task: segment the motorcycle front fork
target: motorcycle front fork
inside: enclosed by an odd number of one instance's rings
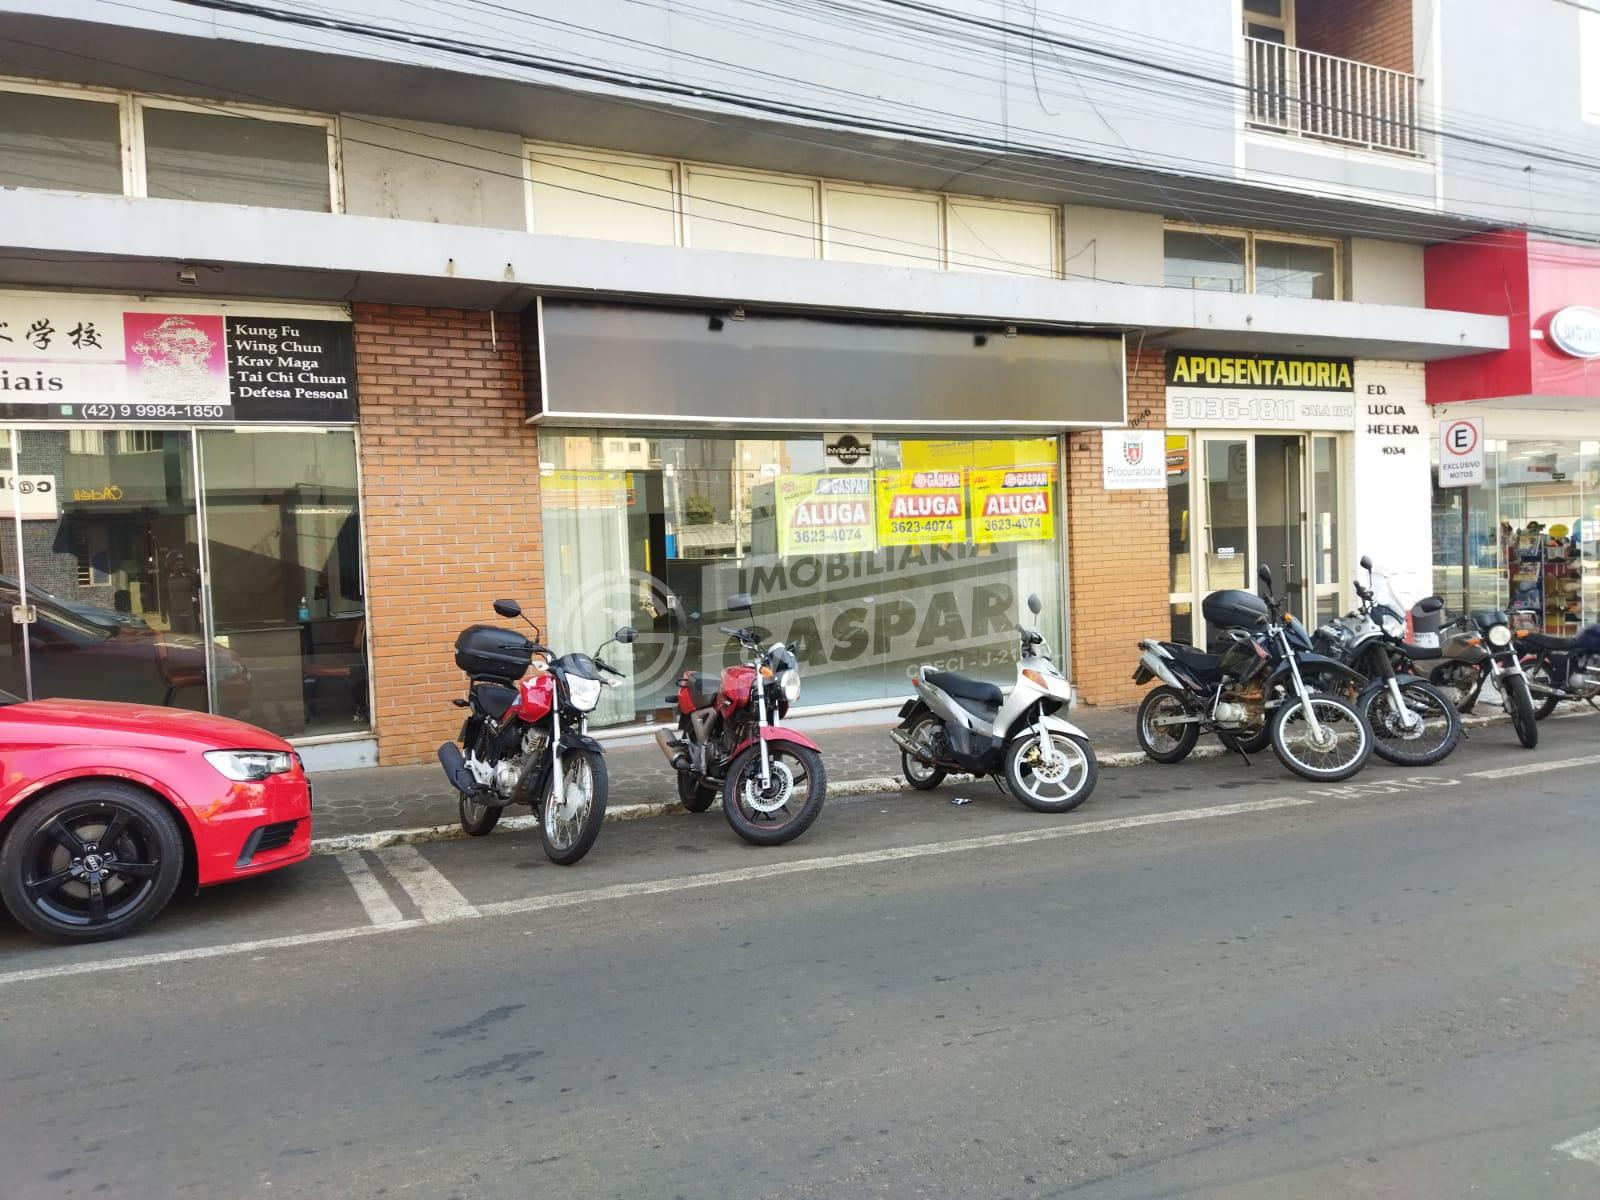
[[[763,791],[771,790],[771,766],[770,753],[764,733],[767,722],[767,710],[765,698],[765,691],[758,676],[754,685],[757,689],[758,726],[756,735],[759,749],[760,773],[760,780]]]

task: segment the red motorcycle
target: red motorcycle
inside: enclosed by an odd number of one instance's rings
[[[538,642],[539,630],[533,625],[534,640],[499,626],[474,624],[458,635],[455,662],[469,677],[469,695],[452,703],[469,711],[457,742],[444,742],[437,753],[448,779],[459,793],[461,828],[472,837],[490,833],[508,804],[529,804],[538,817],[545,853],[556,863],[568,866],[582,858],[594,844],[605,815],[608,789],[603,748],[587,732],[587,716],[597,707],[603,686],[624,675],[599,657],[604,645],[592,655],[573,653],[558,656]],[[505,619],[525,618],[515,600],[495,600],[493,610]],[[624,626],[607,642],[631,643],[637,634]],[[537,654],[545,664],[532,675],[526,675]]]
[[[679,680],[677,694],[678,724],[676,734],[664,729],[656,732],[657,743],[677,774],[680,801],[689,812],[704,812],[722,791],[724,814],[735,832],[754,845],[779,845],[798,837],[817,819],[825,799],[826,777],[820,750],[809,737],[777,725],[798,698],[801,683],[794,648],[777,641],[763,649],[759,631],[745,627],[721,631],[737,639],[750,661],[725,669],[719,678],[687,670]],[[729,600],[729,611],[750,613],[753,603],[747,594],[737,594]]]

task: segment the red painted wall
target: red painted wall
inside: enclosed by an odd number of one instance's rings
[[[1430,404],[1533,395],[1600,398],[1600,359],[1580,359],[1564,353],[1544,336],[1553,313],[1577,304],[1600,309],[1600,248],[1535,240],[1522,231],[1506,230],[1428,247],[1425,251],[1425,294],[1428,307],[1507,316],[1510,346],[1503,352],[1430,363],[1427,367],[1427,397]]]

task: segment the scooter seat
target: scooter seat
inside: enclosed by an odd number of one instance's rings
[[[1001,689],[993,684],[971,679],[952,672],[926,670],[921,673],[924,682],[958,699],[964,699],[997,708],[1004,702]]]

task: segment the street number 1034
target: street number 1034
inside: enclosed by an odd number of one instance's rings
[[[220,419],[226,415],[227,407],[220,405],[182,405],[141,403],[129,404],[91,403],[80,406],[80,416],[85,420],[158,419],[184,419],[193,420]]]

